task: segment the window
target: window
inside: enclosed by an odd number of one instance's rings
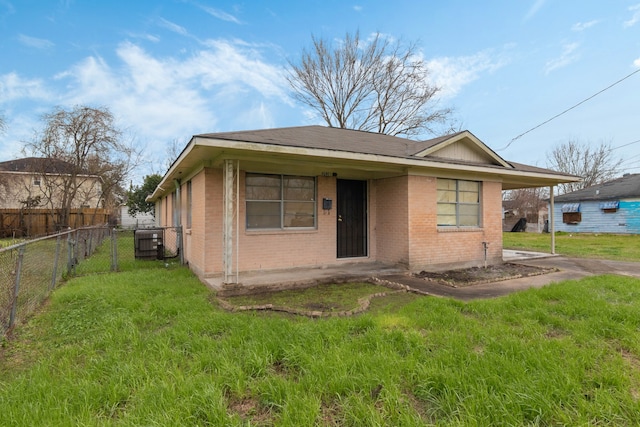
[[[601,202],[599,207],[603,212],[604,213],[615,213],[618,211],[619,207],[619,201],[609,201],[607,202]]]
[[[577,224],[581,222],[580,203],[567,203],[562,205],[561,209],[563,217],[563,223],[570,224]]]
[[[186,185],[186,205],[187,203],[186,212],[186,227],[191,229],[192,225],[192,185],[191,181],[188,181]]]
[[[33,186],[38,186],[38,188],[41,184],[41,178],[39,177],[34,177],[33,180]]]
[[[563,223],[570,224],[577,224],[581,222],[581,213],[579,212],[563,212]]]
[[[480,224],[480,182],[449,179],[437,179],[437,225],[442,226],[469,227],[478,227]]]
[[[246,229],[270,229],[307,228],[316,227],[316,185],[314,177],[246,173]]]

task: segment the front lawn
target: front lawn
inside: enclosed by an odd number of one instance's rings
[[[406,426],[439,425],[640,425],[640,279],[603,275],[526,291],[502,298],[464,303],[444,298],[422,297],[404,293],[375,299],[367,313],[347,318],[312,319],[271,313],[232,313],[221,310],[212,294],[186,269],[172,267],[75,278],[54,292],[48,305],[26,325],[20,326],[0,350],[0,424],[4,426],[69,425],[238,425],[312,426],[373,425]]]
[[[595,258],[626,261],[640,261],[640,235],[621,235],[577,233],[556,233],[556,253],[571,257]],[[504,232],[503,237],[503,247],[506,249],[527,250],[545,252],[549,253],[551,249],[551,234],[544,233]]]

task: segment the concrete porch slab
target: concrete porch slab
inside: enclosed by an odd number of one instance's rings
[[[241,287],[254,289],[258,287],[268,289],[301,287],[330,282],[341,282],[353,280],[365,280],[372,277],[394,274],[407,274],[407,270],[401,267],[388,265],[376,262],[350,262],[339,265],[304,268],[295,268],[259,271],[240,273],[236,285],[224,284],[224,277],[220,275],[203,279],[205,283],[212,289],[217,291]],[[544,258],[556,256],[548,253],[508,250],[503,250],[503,261],[511,262]],[[230,281],[235,282],[235,277]]]
[[[212,289],[224,294],[234,294],[258,290],[275,290],[289,288],[298,288],[311,286],[319,284],[332,282],[336,283],[368,279],[372,277],[393,274],[402,274],[407,271],[402,268],[375,262],[361,263],[353,262],[335,266],[323,266],[308,268],[296,268],[260,271],[240,273],[237,284],[225,284],[223,276],[210,277],[204,279],[205,284]],[[236,281],[234,276],[231,281]]]

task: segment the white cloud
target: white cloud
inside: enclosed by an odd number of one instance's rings
[[[640,68],[640,58],[637,59],[633,61],[633,65],[638,68]]]
[[[27,98],[30,99],[46,99],[50,98],[50,93],[45,89],[42,81],[37,79],[25,79],[20,77],[17,73],[13,72],[4,75],[0,75],[0,104]]]
[[[197,73],[202,79],[202,86],[207,87],[223,84],[238,85],[253,89],[265,97],[277,97],[286,102],[286,83],[281,68],[269,64],[263,61],[259,52],[255,47],[243,45],[241,50],[237,43],[224,40],[208,40],[207,45],[212,49],[202,51],[189,62],[190,68],[189,72]]]
[[[131,42],[122,43],[116,51],[121,63],[115,65],[107,64],[101,57],[88,57],[57,78],[68,80],[68,94],[65,99],[65,104],[107,105],[123,126],[158,149],[158,142],[165,143],[175,138],[182,140],[195,133],[216,131],[218,122],[228,126],[240,122],[243,127],[261,127],[274,124],[268,104],[288,102],[282,70],[261,60],[258,51],[223,40],[209,40],[203,49],[184,59],[173,57],[156,57]]]
[[[491,51],[482,51],[470,56],[456,57],[443,57],[430,60],[426,63],[435,84],[441,88],[440,96],[446,98],[453,98],[461,91],[463,87],[480,78],[482,74],[487,72],[491,73],[504,66],[508,61],[499,55],[495,57],[493,57]]]
[[[353,7],[354,11],[358,12],[362,12],[363,11],[363,7],[360,5],[354,5]]]
[[[597,20],[593,20],[588,22],[582,23],[584,22],[579,22],[573,25],[572,27],[572,31],[579,32],[587,29],[594,26],[595,25],[600,22]]]
[[[241,24],[242,22],[232,15],[226,12],[211,7],[205,6],[198,6],[203,10],[210,15],[216,18],[224,21],[231,22],[237,24]]]
[[[628,10],[633,13],[631,18],[623,23],[623,26],[626,28],[633,26],[640,21],[640,4],[636,4],[636,5],[629,7]]]
[[[171,31],[184,36],[188,35],[188,31],[183,27],[177,24],[163,18],[159,18],[159,25]]]
[[[28,36],[23,34],[19,34],[18,37],[19,42],[29,47],[40,49],[47,49],[53,47],[54,43],[46,39],[37,38]]]
[[[534,4],[530,7],[526,14],[524,18],[524,22],[532,18],[540,9],[544,4],[546,0],[535,0]]]
[[[563,50],[561,56],[557,58],[547,61],[544,68],[546,75],[553,71],[566,66],[578,60],[580,55],[574,52],[579,48],[579,43],[568,43],[563,46]]]
[[[131,38],[146,40],[155,43],[160,42],[161,38],[157,36],[152,34],[144,33],[140,33],[126,32],[126,35]]]

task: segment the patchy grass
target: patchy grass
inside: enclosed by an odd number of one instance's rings
[[[1,238],[0,241],[0,249],[8,247],[25,241],[25,239],[19,238],[18,239],[14,238]]]
[[[321,311],[327,312],[346,311],[356,308],[358,304],[358,299],[382,292],[390,292],[389,288],[369,283],[348,283],[344,284],[327,284],[301,289],[271,292],[266,292],[248,295],[229,297],[223,298],[234,306],[246,306],[270,304],[287,307],[300,310]]]
[[[622,235],[575,233],[556,233],[556,253],[572,257],[594,258],[627,261],[640,261],[640,235]],[[551,235],[547,233],[516,233],[504,232],[503,237],[503,245],[505,249],[528,250],[546,252],[550,252]]]
[[[2,345],[0,356],[0,418],[2,426],[43,425],[228,425],[232,426],[445,425],[598,425],[634,426],[640,424],[640,285],[640,279],[613,276],[592,277],[525,291],[501,298],[464,303],[444,298],[420,297],[404,293],[373,300],[371,312],[348,318],[315,319],[249,312],[232,314],[218,308],[212,294],[184,267],[132,271],[75,278],[54,292],[48,305]]]

